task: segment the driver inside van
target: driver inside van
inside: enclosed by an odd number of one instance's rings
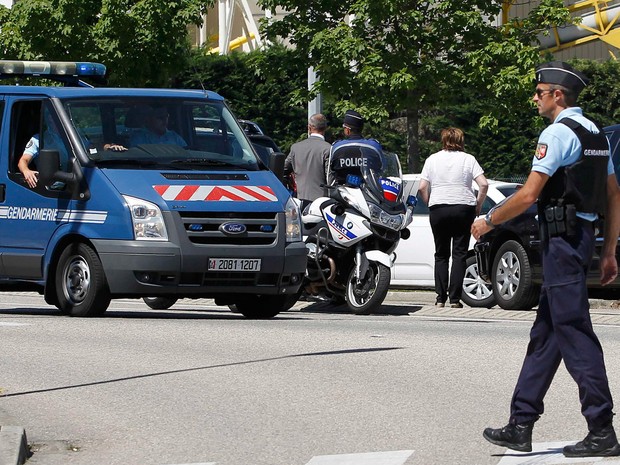
[[[177,145],[184,148],[188,145],[182,137],[174,131],[167,128],[169,116],[168,111],[165,107],[148,108],[145,120],[145,126],[131,134],[130,146],[132,147],[143,144],[168,144]]]

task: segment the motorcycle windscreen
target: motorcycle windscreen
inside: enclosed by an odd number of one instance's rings
[[[382,170],[377,170],[369,169],[364,178],[367,186],[376,196],[389,203],[393,204],[402,202],[403,185],[401,168],[399,160],[396,154],[389,152],[384,152],[383,157]]]

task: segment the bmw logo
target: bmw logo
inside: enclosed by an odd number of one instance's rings
[[[349,229],[351,229],[353,227],[353,223],[352,222],[348,222],[350,223],[347,223],[346,227]]]
[[[230,235],[237,235],[245,233],[247,229],[245,225],[240,223],[228,222],[220,225],[219,230],[225,234]]]

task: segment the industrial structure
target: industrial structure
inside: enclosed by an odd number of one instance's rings
[[[580,24],[555,27],[538,37],[543,50],[553,53],[556,59],[567,60],[574,58],[601,60],[612,58],[616,59],[620,58],[620,0],[583,0],[579,1],[565,0],[565,4],[573,16],[580,19]],[[534,8],[540,4],[539,0],[513,0],[504,2],[502,22],[506,22],[512,17],[524,17]]]

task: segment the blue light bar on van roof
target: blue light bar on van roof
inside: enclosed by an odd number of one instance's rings
[[[103,64],[87,62],[71,62],[49,61],[31,61],[9,60],[0,60],[0,74],[6,75],[35,76],[49,75],[52,76],[101,77],[105,76],[106,68]]]

